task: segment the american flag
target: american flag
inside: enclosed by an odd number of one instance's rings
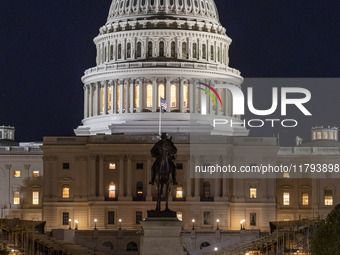
[[[167,109],[167,104],[165,99],[161,97],[160,99],[161,111],[163,113],[165,113]]]

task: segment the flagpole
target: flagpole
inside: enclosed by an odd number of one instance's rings
[[[160,104],[159,119],[159,136],[161,136],[161,123],[162,109],[161,102]]]

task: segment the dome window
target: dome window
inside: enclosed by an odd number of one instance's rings
[[[118,59],[121,59],[122,47],[120,43],[118,46]]]
[[[190,6],[191,6],[191,0],[187,0],[187,5]]]
[[[202,9],[205,9],[205,6],[203,0],[201,1],[201,5]]]
[[[182,58],[185,58],[186,60],[187,56],[187,44],[188,43],[184,42],[182,44]]]
[[[133,5],[135,8],[137,5],[137,0],[134,0]]]
[[[206,6],[208,10],[210,10],[209,5],[208,1],[207,3],[206,1]]]
[[[197,43],[193,43],[193,52],[192,56],[193,58],[197,58]]]
[[[137,51],[136,56],[137,58],[141,58],[141,54],[142,48],[141,42],[138,42],[137,45]]]
[[[214,58],[214,48],[212,44],[211,46],[211,59],[213,62]]]
[[[173,40],[173,42],[171,42],[171,57],[174,58],[176,57],[176,44]]]
[[[160,57],[164,57],[164,43],[162,40],[159,44],[159,55]]]
[[[155,1],[153,0],[151,0],[151,6],[154,6],[155,5]]]
[[[202,47],[202,58],[205,59],[206,59],[206,53],[207,55],[206,50],[206,44],[203,44]]]
[[[127,43],[127,58],[131,58],[131,43]]]
[[[162,85],[159,85],[158,90],[158,97],[161,98],[165,98],[165,88],[164,84],[160,84]],[[159,99],[158,106],[159,108],[160,106],[160,101]]]
[[[127,0],[126,5],[126,7],[129,7],[130,4],[130,0]]]
[[[195,0],[194,3],[195,3],[195,7],[198,8],[198,0]]]
[[[121,10],[123,7],[124,1],[121,1],[120,8]]]
[[[150,40],[148,43],[148,58],[152,58],[153,56],[153,44]]]
[[[160,5],[163,6],[164,4],[164,0],[160,0]]]
[[[142,0],[142,6],[145,6],[145,0]]]
[[[174,4],[174,0],[170,0],[170,5],[173,6]]]
[[[179,1],[179,5],[182,6],[183,4],[183,0],[177,0]]]

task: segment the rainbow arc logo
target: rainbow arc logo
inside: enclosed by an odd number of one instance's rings
[[[216,107],[217,103],[217,102],[214,96],[208,89],[209,89],[215,94],[219,101],[221,105],[221,107],[223,106],[222,101],[219,95],[215,89],[211,86],[207,84],[200,82],[198,82],[198,84],[206,87],[207,89],[199,87],[197,88],[205,92],[211,97],[215,104]]]

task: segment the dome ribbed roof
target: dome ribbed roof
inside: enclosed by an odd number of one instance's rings
[[[169,16],[173,16],[180,19],[181,15],[187,19],[202,20],[207,20],[216,24],[220,24],[219,19],[218,12],[214,0],[113,0],[110,9],[108,17],[107,24],[128,19],[140,18],[152,16],[160,16],[164,15]]]

